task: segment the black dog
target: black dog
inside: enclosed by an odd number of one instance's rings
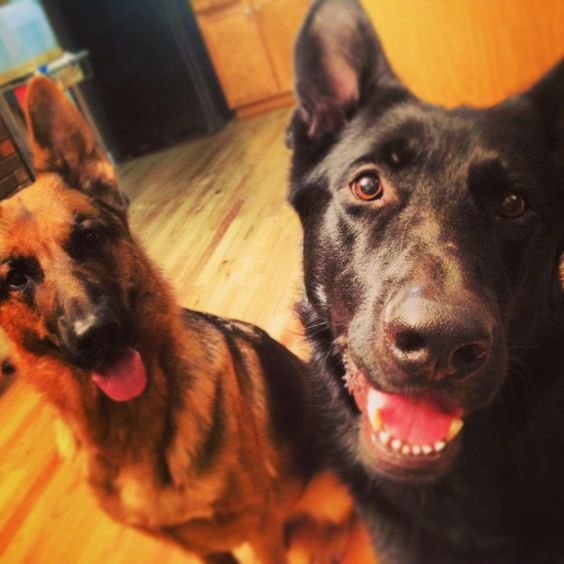
[[[447,110],[419,101],[394,75],[371,25],[357,0],[327,0],[315,2],[300,34],[296,50],[297,92],[300,104],[288,132],[293,152],[291,201],[300,216],[304,231],[305,296],[300,309],[314,352],[315,370],[321,401],[325,401],[326,436],[368,522],[377,552],[384,561],[402,563],[564,563],[564,316],[559,267],[564,238],[564,62],[528,91],[487,110],[464,108]]]

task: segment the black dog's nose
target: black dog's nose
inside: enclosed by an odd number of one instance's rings
[[[482,309],[470,305],[464,306],[447,304],[417,296],[409,296],[388,309],[384,323],[386,346],[386,355],[408,377],[441,380],[447,378],[460,378],[468,376],[477,371],[487,360],[491,349],[492,335],[491,325],[485,317]]]

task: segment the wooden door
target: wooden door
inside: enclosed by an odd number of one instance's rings
[[[450,106],[459,104],[490,105],[528,86],[564,55],[564,0],[361,0],[376,27],[394,68],[414,93],[429,101]]]

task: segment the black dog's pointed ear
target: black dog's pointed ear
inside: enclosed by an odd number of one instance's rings
[[[28,87],[25,107],[26,119],[32,149],[35,172],[53,172],[61,175],[69,186],[82,191],[121,212],[127,210],[127,198],[118,190],[115,171],[104,151],[99,147],[93,134],[83,117],[58,86],[43,76],[34,77]]]
[[[328,133],[337,133],[351,116],[360,103],[376,89],[386,83],[398,84],[372,25],[358,0],[316,0],[313,4],[298,37],[295,50],[296,93],[300,106],[293,120],[300,120],[307,125],[307,134],[310,139],[318,139]]]
[[[551,150],[557,168],[564,174],[564,58],[554,67],[529,90],[522,96],[533,105],[540,121],[540,125]]]
[[[561,181],[560,191],[561,212],[564,213],[564,59],[562,59],[528,91],[520,97],[533,106],[540,123],[541,129],[547,141],[553,162],[559,174]],[[560,289],[564,293],[564,238],[561,244],[560,267],[559,271],[560,277]]]

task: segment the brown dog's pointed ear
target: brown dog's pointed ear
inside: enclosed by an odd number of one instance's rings
[[[388,85],[399,86],[399,82],[391,68],[369,18],[357,0],[315,0],[298,36],[295,51],[296,92],[300,107],[293,121],[300,120],[307,124],[307,134],[310,139],[318,139],[326,134],[338,133],[360,104],[377,89]]]
[[[58,86],[46,77],[36,76],[29,84],[25,107],[26,118],[36,172],[53,172],[61,175],[69,187],[80,190],[121,212],[127,209],[127,198],[118,190],[115,172],[103,149],[99,147],[93,134],[83,117]]]

